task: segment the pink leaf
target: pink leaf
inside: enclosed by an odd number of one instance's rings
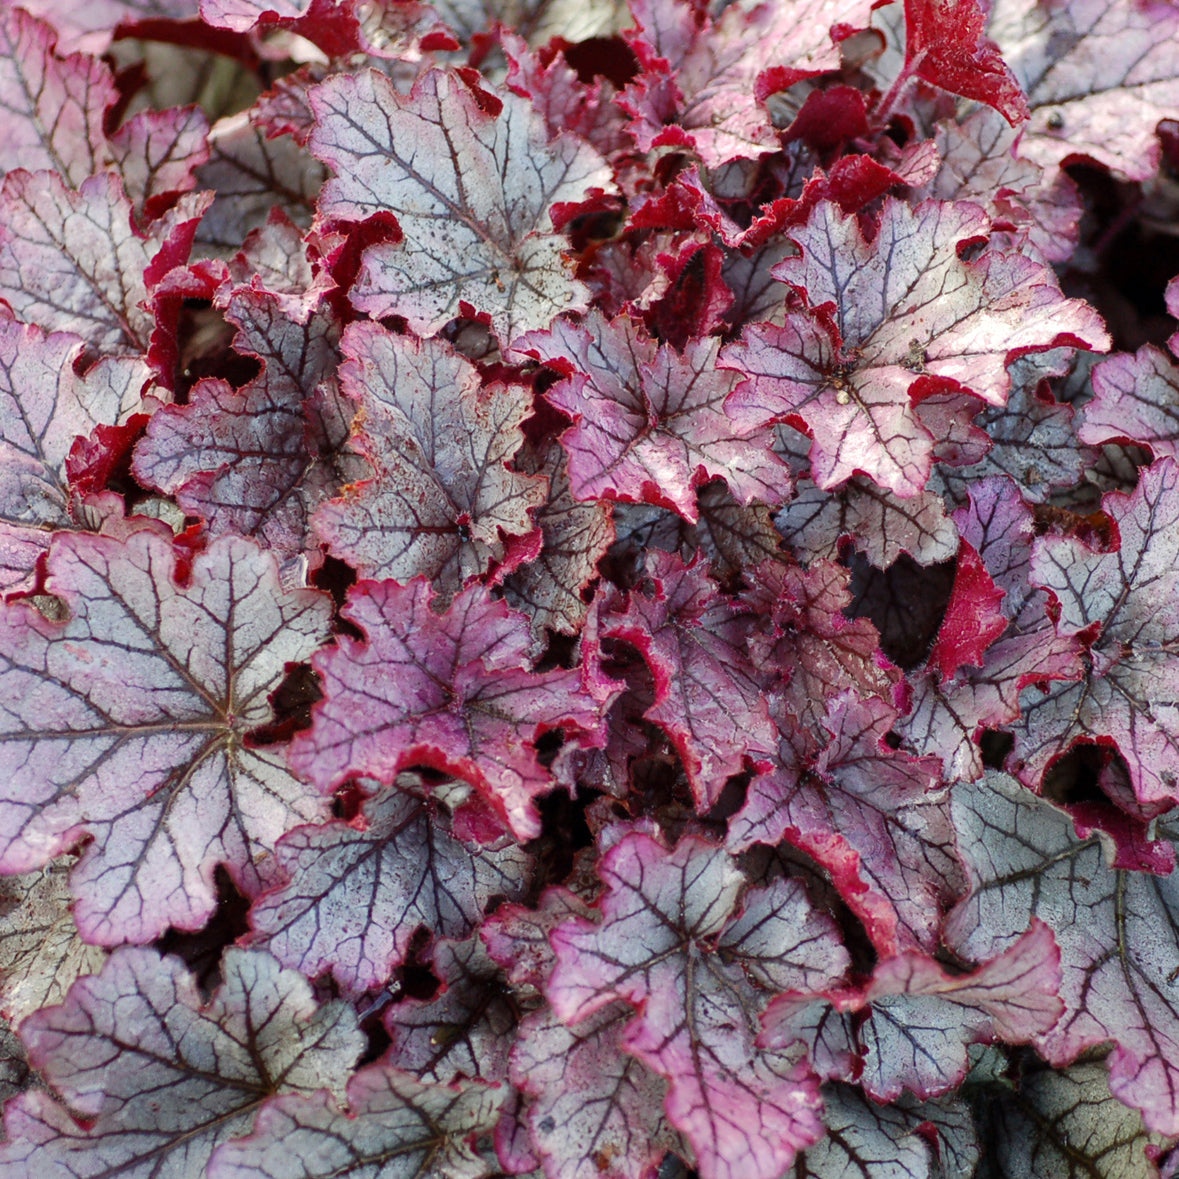
[[[420,763],[459,776],[477,786],[521,839],[537,835],[540,825],[533,799],[553,786],[551,774],[538,763],[534,742],[544,732],[565,729],[573,733],[593,733],[600,723],[600,703],[584,691],[578,671],[530,672],[524,659],[530,640],[527,622],[476,585],[458,595],[444,615],[430,610],[432,591],[423,579],[408,584],[363,582],[351,591],[346,616],[368,636],[364,643],[346,637],[314,662],[324,679],[326,699],[314,708],[312,728],[292,743],[291,763],[326,792],[356,773],[390,781],[402,767]]]
[[[793,80],[838,68],[840,55],[829,29],[838,22],[867,24],[871,7],[828,0],[803,0],[787,9],[775,5],[729,6],[716,21],[698,20],[693,6],[668,0],[644,0],[633,7],[639,30],[628,37],[645,68],[621,99],[634,118],[630,129],[642,151],[668,143],[693,147],[707,168],[716,168],[732,158],[759,157],[778,147],[778,139],[762,102],[761,80],[788,73]]]
[[[1166,456],[1179,460],[1179,369],[1170,357],[1152,345],[1144,345],[1134,354],[1118,354],[1093,367],[1092,378],[1095,397],[1085,405],[1083,421],[1078,433],[1079,440],[1093,446],[1117,440],[1131,441],[1150,447],[1156,459]]]
[[[858,1033],[865,1048],[863,1086],[876,1101],[893,1101],[905,1087],[923,1100],[943,1094],[960,1084],[968,1068],[967,1044],[985,1042],[1029,1043],[1047,1034],[1065,1009],[1057,993],[1060,985],[1060,955],[1050,927],[1033,918],[1032,927],[1005,951],[966,975],[949,975],[932,959],[913,953],[887,960],[878,966],[863,996],[870,1013]]]
[[[1025,85],[1031,115],[1020,142],[1020,154],[1046,167],[1077,160],[1093,161],[1130,179],[1145,179],[1154,173],[1160,156],[1155,127],[1160,119],[1172,117],[1179,102],[1179,64],[1169,47],[1179,32],[1179,10],[1167,3],[1121,4],[1103,0],[1078,0],[1046,9],[1028,0],[999,0],[993,6],[990,29],[1015,77]]]
[[[340,455],[350,428],[352,407],[341,399],[333,381],[339,328],[326,308],[301,320],[289,317],[280,296],[240,287],[229,299],[225,317],[240,327],[234,341],[237,350],[263,362],[263,372],[238,390],[217,379],[206,379],[193,386],[187,404],[167,406],[152,417],[145,436],[136,448],[133,471],[142,482],[174,496],[187,513],[204,517],[212,532],[256,536],[284,555],[300,553],[308,546],[308,519],[313,510],[338,490],[342,478],[364,472],[363,462]]]
[[[977,738],[983,728],[1005,725],[1019,718],[1019,692],[1032,682],[1076,679],[1081,673],[1080,644],[1074,637],[1058,635],[1048,615],[1048,595],[1028,584],[1034,528],[1032,514],[1008,479],[993,476],[972,486],[969,503],[954,515],[963,537],[978,553],[996,588],[1003,591],[1002,610],[1009,623],[1004,633],[985,650],[979,668],[963,666],[952,679],[932,674],[928,664],[924,675],[913,675],[914,695],[911,712],[897,727],[917,749],[942,758],[948,777],[975,779],[983,769]]]
[[[362,274],[351,295],[356,306],[375,316],[402,314],[417,333],[432,334],[467,306],[490,316],[493,329],[504,346],[525,331],[547,328],[560,311],[586,307],[589,291],[571,275],[561,255],[568,243],[552,230],[550,213],[556,204],[584,201],[593,190],[614,191],[607,167],[592,148],[566,135],[547,143],[547,133],[528,101],[508,92],[482,103],[457,74],[429,71],[404,98],[384,76],[372,71],[355,76],[337,75],[315,89],[311,102],[317,118],[310,149],[336,172],[319,198],[322,215],[358,220],[389,209],[395,211],[404,240],[396,245],[374,245],[366,251]],[[487,113],[488,103],[500,108],[498,115]]]
[[[700,838],[686,837],[670,852],[645,834],[626,835],[600,861],[599,872],[607,887],[601,926],[575,921],[561,926],[551,935],[558,962],[547,988],[555,1013],[569,1024],[587,1019],[620,998],[638,1010],[623,1045],[670,1082],[666,1106],[669,1120],[691,1140],[704,1179],[776,1178],[789,1166],[797,1150],[820,1137],[813,1080],[791,1057],[755,1048],[765,986],[816,989],[835,983],[848,962],[830,921],[812,910],[797,880],[749,892],[739,910],[743,878],[728,855]]]
[[[116,91],[109,67],[96,59],[77,54],[59,56],[54,52],[57,35],[52,26],[20,9],[6,5],[0,16],[0,106],[5,122],[5,134],[0,146],[0,174],[15,168],[55,170],[70,184],[77,185],[108,163],[103,125],[105,110],[116,102]]]
[[[729,847],[741,851],[756,842],[773,845],[783,838],[808,852],[831,873],[846,903],[864,923],[869,936],[882,954],[916,947],[932,950],[937,944],[941,910],[961,895],[962,886],[945,791],[939,790],[939,768],[934,758],[919,759],[890,747],[884,740],[898,716],[880,699],[859,700],[847,691],[829,702],[820,748],[804,734],[792,734],[789,720],[784,721],[778,767],[751,782],[745,806],[730,822]]]
[[[784,326],[755,325],[722,355],[722,363],[749,374],[730,398],[730,409],[803,422],[814,437],[811,459],[814,482],[827,491],[858,470],[902,497],[916,496],[927,483],[935,442],[922,422],[918,400],[938,391],[969,391],[993,405],[1003,405],[1010,382],[1005,365],[1020,354],[1068,342],[1101,349],[1109,343],[1099,317],[1085,303],[1064,299],[1049,268],[1030,259],[988,251],[968,261],[957,252],[961,244],[986,235],[990,224],[980,208],[967,203],[924,202],[915,211],[891,199],[885,206],[878,235],[869,245],[853,217],[844,217],[828,203],[817,205],[807,226],[791,233],[803,253],[778,264],[773,273],[805,296],[811,311],[787,313]]]
[[[310,590],[282,591],[275,559],[243,539],[219,540],[193,560],[190,576],[180,585],[174,548],[154,530],[139,530],[122,540],[79,533],[60,534],[49,553],[49,589],[66,601],[67,619],[51,622],[22,602],[5,609],[2,618],[3,681],[12,706],[6,713],[0,747],[5,766],[3,863],[6,871],[27,871],[89,834],[94,840],[71,875],[77,921],[89,942],[152,941],[168,927],[198,929],[215,908],[214,867],[223,862],[244,891],[258,892],[269,873],[274,840],[296,823],[322,816],[325,804],[290,775],[273,749],[244,747],[242,736],[271,718],[268,695],[280,685],[286,663],[305,660],[326,637],[330,602]]]
[[[654,594],[631,593],[625,612],[600,614],[600,638],[626,640],[642,653],[655,678],[655,701],[644,715],[666,731],[681,757],[701,810],[708,810],[719,796],[726,778],[741,771],[745,757],[774,748],[774,730],[769,718],[762,679],[744,646],[754,620],[747,610],[720,595],[704,569],[695,563],[688,566],[664,553],[651,553],[649,567]]]

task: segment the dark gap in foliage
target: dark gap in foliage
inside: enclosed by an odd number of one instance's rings
[[[978,740],[981,752],[981,758],[985,767],[995,770],[1002,770],[1014,748],[1014,736],[1010,733],[994,729],[985,729],[981,734]]]
[[[356,781],[351,780],[338,787],[333,797],[332,808],[332,817],[345,822],[350,822],[360,814],[364,802],[368,796]]]
[[[225,868],[218,864],[213,872],[216,892],[216,907],[211,918],[202,928],[194,931],[183,931],[170,927],[153,945],[160,953],[178,955],[193,974],[204,995],[208,997],[222,981],[220,962],[223,950],[232,945],[249,931],[248,913],[250,901],[239,892]]]
[[[545,649],[536,663],[534,670],[540,672],[555,669],[565,669],[577,666],[578,646],[578,637],[546,629],[547,639]]]
[[[262,366],[258,358],[237,352],[231,345],[238,329],[224,318],[223,313],[206,299],[184,299],[177,324],[177,370],[175,374],[174,402],[181,405],[187,404],[192,387],[202,379],[218,378],[239,389],[260,374]]]
[[[621,90],[631,82],[639,72],[639,63],[631,47],[620,36],[604,37],[590,37],[580,42],[563,44],[563,54],[570,67],[577,72],[579,81],[587,85],[592,84],[596,77],[605,77],[616,89]]]
[[[1085,270],[1068,269],[1062,284],[1066,293],[1084,296],[1101,312],[1114,339],[1113,350],[1133,351],[1146,342],[1161,346],[1174,329],[1174,321],[1166,311],[1164,296],[1166,285],[1179,270],[1179,237],[1157,231],[1143,216],[1151,207],[1144,201],[1142,184],[1117,180],[1103,168],[1073,163],[1065,169],[1081,190],[1086,212],[1082,225],[1082,245],[1077,256]]]
[[[881,649],[892,662],[906,670],[916,667],[927,655],[940,627],[952,591],[956,568],[954,560],[923,567],[905,553],[885,571],[870,564],[865,557],[853,550],[845,560],[852,573],[850,591],[853,599],[844,613],[851,618],[869,618],[880,633]]]
[[[345,603],[349,589],[356,584],[358,578],[355,570],[343,561],[330,555],[326,555],[320,567],[311,574],[309,580],[311,585],[330,594],[337,608],[336,623],[343,633],[351,634],[359,639],[363,637],[358,628],[340,617],[338,613]]]
[[[753,776],[752,771],[747,771],[730,777],[726,781],[716,801],[710,810],[702,817],[706,823],[715,824],[718,828],[722,839],[729,819],[739,811],[745,804],[748,788]]]
[[[357,1063],[357,1068],[375,1062],[383,1056],[392,1044],[392,1039],[381,1016],[390,998],[387,990],[380,993],[366,1008],[362,1008],[360,1027],[367,1037],[367,1045]]]
[[[309,726],[312,706],[323,697],[319,679],[308,663],[286,665],[284,679],[268,698],[273,710],[273,720],[251,731],[246,739],[248,745],[255,747],[284,742],[290,739],[294,733]]]
[[[1078,745],[1052,763],[1045,772],[1041,781],[1040,792],[1043,797],[1062,806],[1105,801],[1105,796],[1098,783],[1108,761],[1108,752],[1095,744]]]
[[[525,846],[534,857],[536,865],[530,896],[534,901],[547,885],[564,882],[573,870],[575,857],[580,850],[593,846],[594,837],[586,818],[586,810],[600,794],[593,789],[579,789],[576,799],[565,789],[558,789],[537,800],[541,819],[541,834]]]
[[[430,961],[433,936],[429,930],[419,926],[412,936],[405,962],[395,970],[389,989],[396,1000],[413,999],[427,1002],[437,994],[440,981],[431,968]]]

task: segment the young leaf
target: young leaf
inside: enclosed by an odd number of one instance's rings
[[[905,68],[917,76],[953,93],[986,103],[998,111],[1014,126],[1028,118],[1029,109],[1019,84],[1003,61],[998,48],[984,33],[987,8],[980,0],[905,0]]]
[[[282,970],[268,953],[228,949],[223,960],[223,982],[207,1002],[179,960],[147,949],[121,948],[113,954],[99,974],[76,981],[62,1006],[45,1008],[26,1019],[21,1032],[32,1059],[68,1108],[40,1090],[25,1094],[6,1108],[5,1126],[10,1142],[0,1147],[0,1165],[25,1174],[95,1175],[97,1167],[136,1179],[164,1173],[201,1175],[216,1144],[249,1130],[253,1114],[272,1093],[341,1090],[365,1042],[351,1008],[339,1000],[317,1008],[308,982],[294,971]]]
[[[601,702],[584,690],[581,672],[570,670],[531,673],[524,662],[531,638],[526,620],[490,598],[485,587],[474,586],[458,595],[444,615],[431,610],[432,591],[422,578],[403,587],[395,582],[362,582],[351,591],[345,616],[368,636],[363,643],[344,636],[338,647],[318,655],[314,665],[324,679],[326,699],[314,708],[312,730],[295,737],[290,755],[293,766],[327,792],[357,773],[390,782],[401,768],[418,763],[455,775],[474,784],[521,839],[539,834],[539,818],[532,800],[555,783],[538,761],[534,741],[546,731],[594,732],[599,726]]]
[[[71,875],[77,922],[88,942],[150,941],[170,926],[198,929],[216,907],[213,868],[223,862],[244,892],[257,893],[271,872],[271,852],[277,837],[297,823],[323,816],[325,803],[292,777],[273,750],[245,748],[243,736],[272,716],[267,696],[279,686],[287,663],[304,661],[326,637],[331,602],[313,590],[282,590],[275,559],[244,539],[223,539],[196,556],[182,585],[172,544],[153,530],[138,530],[121,540],[79,533],[60,533],[50,551],[48,588],[64,600],[69,617],[51,622],[23,602],[7,607],[0,620],[1,673],[8,701],[0,742],[5,773],[2,797],[4,870],[27,871],[89,834],[94,840]]]
[[[341,344],[346,360],[340,371],[341,384],[361,410],[351,448],[371,463],[373,477],[348,487],[342,497],[319,508],[314,526],[335,554],[355,565],[364,576],[408,581],[418,575],[433,579],[444,600],[506,556],[505,538],[533,531],[532,513],[545,501],[545,477],[510,470],[507,465],[524,440],[520,425],[532,410],[532,395],[524,386],[483,385],[473,364],[443,341],[394,335],[373,322],[350,325]]]
[[[696,837],[686,837],[670,852],[646,834],[628,834],[602,857],[598,871],[607,887],[601,926],[576,920],[558,927],[551,936],[558,960],[547,990],[556,1015],[571,1025],[586,1019],[621,998],[638,1009],[623,1045],[670,1082],[666,1106],[669,1119],[690,1140],[704,1179],[778,1179],[798,1150],[820,1137],[815,1081],[791,1055],[755,1048],[766,987],[817,990],[837,981],[848,961],[830,920],[812,910],[799,881],[785,881],[748,893],[740,910],[742,875],[725,852]]]
[[[363,825],[338,822],[319,827],[300,827],[279,840],[275,855],[290,881],[261,898],[251,909],[251,923],[280,961],[314,979],[329,969],[345,991],[356,994],[383,985],[406,957],[412,935],[422,925],[437,937],[462,938],[473,930],[492,896],[519,897],[526,881],[531,858],[510,841],[487,847],[463,843],[451,833],[449,820],[438,804],[393,786],[365,804]]]
[[[547,328],[557,313],[587,306],[588,288],[573,278],[562,257],[567,241],[552,231],[551,214],[555,205],[582,202],[595,190],[614,192],[609,171],[592,147],[565,135],[549,143],[543,124],[526,99],[507,92],[493,96],[474,93],[457,74],[433,70],[420,77],[408,98],[400,95],[386,77],[375,72],[332,77],[311,92],[316,121],[310,149],[335,171],[318,202],[321,215],[358,220],[389,210],[395,211],[404,241],[369,247],[352,298],[357,307],[375,316],[402,314],[417,333],[432,334],[467,306],[490,316],[493,329],[504,347],[525,331]]]

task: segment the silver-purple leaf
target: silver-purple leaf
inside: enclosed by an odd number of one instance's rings
[[[435,936],[460,939],[473,931],[493,895],[516,900],[525,886],[531,858],[509,839],[490,847],[460,841],[451,831],[448,816],[436,803],[392,786],[365,804],[362,822],[299,827],[277,842],[276,857],[289,881],[260,899],[251,910],[251,922],[279,960],[313,978],[329,970],[346,992],[357,993],[385,984],[394,968],[403,963],[414,931],[422,925]]]
[[[389,210],[395,212],[404,241],[369,247],[352,298],[357,307],[375,316],[399,314],[420,334],[433,334],[467,305],[490,316],[493,329],[504,347],[525,331],[545,329],[559,312],[586,307],[589,292],[565,264],[566,238],[552,231],[550,212],[555,204],[584,201],[593,191],[614,192],[609,170],[593,147],[568,135],[549,142],[543,121],[527,100],[509,92],[496,93],[501,113],[491,116],[458,74],[432,70],[420,78],[407,98],[377,71],[334,76],[311,92],[316,121],[310,149],[335,171],[318,201],[321,215],[358,220]]]
[[[25,1094],[6,1109],[7,1143],[0,1147],[0,1165],[14,1174],[53,1174],[80,1179],[114,1172],[132,1179],[202,1173],[216,1144],[249,1131],[253,1115],[269,1096],[282,1092],[341,1091],[364,1043],[351,1007],[338,1000],[318,1008],[308,982],[264,952],[228,949],[223,958],[223,983],[207,1001],[181,962],[148,949],[122,948],[111,956],[101,973],[76,981],[62,1006],[41,1009],[25,1021],[21,1030],[32,1059],[65,1105],[41,1090]]]
[[[152,940],[167,928],[198,929],[215,908],[214,867],[224,863],[241,889],[255,894],[273,874],[272,848],[279,835],[299,823],[323,816],[326,802],[287,771],[277,750],[244,746],[243,735],[272,718],[267,695],[279,687],[286,663],[304,661],[326,638],[331,603],[315,590],[282,590],[275,559],[245,539],[227,538],[213,543],[182,571],[171,543],[154,530],[138,530],[123,540],[80,533],[60,533],[49,554],[49,589],[64,600],[68,617],[52,622],[25,603],[11,604],[0,617],[0,667],[6,704],[0,715],[0,758],[4,764],[2,860],[8,872],[28,871],[88,835],[94,839],[71,875],[77,921],[87,939],[101,944]]]

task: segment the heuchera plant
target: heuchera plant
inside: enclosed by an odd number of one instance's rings
[[[1,1173],[15,1177],[566,1179],[1172,1179],[1179,1158],[1179,333],[1179,7],[1163,0],[192,0],[0,1],[0,1023]]]

